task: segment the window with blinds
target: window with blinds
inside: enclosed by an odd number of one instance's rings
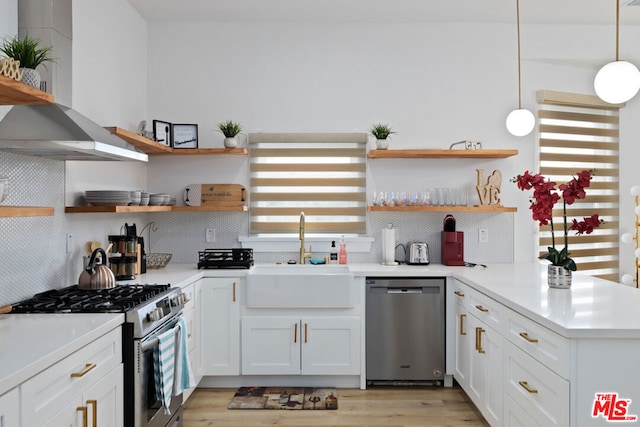
[[[559,184],[567,182],[580,171],[586,169],[594,172],[586,198],[566,207],[569,227],[574,218],[579,220],[597,213],[605,222],[591,234],[578,236],[573,231],[569,230],[569,251],[580,272],[612,280],[618,280],[619,262],[619,166],[618,148],[619,144],[619,109],[622,105],[607,104],[595,96],[546,91],[539,91],[538,95],[539,109],[539,152],[540,174]],[[556,247],[560,250],[563,246],[562,213],[562,203],[558,203],[553,213],[556,239]],[[539,252],[544,254],[551,243],[550,226],[542,226],[539,230]]]
[[[305,228],[307,235],[357,235],[366,233],[366,149],[367,135],[363,133],[333,133],[311,134],[254,133],[249,135],[250,167],[250,233],[254,235],[289,235],[299,232],[300,212],[305,213]]]

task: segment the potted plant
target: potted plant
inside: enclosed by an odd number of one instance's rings
[[[52,47],[40,47],[40,40],[32,38],[26,35],[22,38],[16,36],[10,39],[4,39],[3,43],[0,50],[6,56],[20,62],[20,68],[22,71],[22,82],[39,89],[40,87],[40,75],[36,69],[41,64],[46,67],[46,62],[54,62],[50,55],[52,51]]]
[[[392,134],[396,132],[391,129],[391,127],[385,124],[374,124],[369,132],[376,138],[376,149],[388,149],[388,142],[387,138]]]
[[[548,247],[548,252],[538,257],[542,259],[546,259],[551,263],[548,267],[548,283],[550,287],[567,289],[571,284],[571,272],[577,270],[577,265],[571,257],[568,248],[568,229],[575,230],[577,235],[589,234],[603,222],[596,213],[579,221],[573,218],[572,225],[568,225],[566,206],[572,204],[577,200],[586,199],[585,189],[590,186],[592,175],[590,170],[582,170],[568,182],[560,185],[556,189],[556,182],[551,181],[539,174],[530,174],[529,171],[512,179],[520,190],[534,190],[530,207],[533,219],[539,222],[541,226],[550,225],[552,241],[552,246]],[[552,215],[555,203],[562,200],[563,205],[563,226],[564,246],[560,251],[556,248],[555,229]]]
[[[225,137],[224,142],[224,146],[227,148],[233,148],[237,147],[238,143],[237,139],[237,135],[241,132],[242,128],[241,124],[237,122],[233,122],[232,120],[228,120],[218,124],[218,127]]]

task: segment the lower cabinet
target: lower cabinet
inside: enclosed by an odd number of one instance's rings
[[[197,284],[197,298],[200,318],[197,324],[200,328],[200,371],[203,376],[228,375],[240,375],[240,307],[239,296],[241,278],[203,278]]]
[[[454,376],[461,387],[466,389],[469,383],[470,355],[470,340],[472,336],[469,327],[469,315],[464,305],[456,302],[454,305],[455,323],[455,344],[454,348],[455,354]]]
[[[5,427],[20,427],[19,393],[18,388],[15,388],[0,396],[0,426]]]
[[[303,317],[271,316],[243,316],[242,321],[242,375],[283,375],[292,374],[315,375],[360,375],[360,320],[357,316]]]
[[[123,425],[123,388],[122,343],[121,329],[117,328],[43,371],[21,385],[21,426],[80,426],[97,425],[118,427]]]

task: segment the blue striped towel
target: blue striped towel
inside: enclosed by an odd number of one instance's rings
[[[173,395],[176,396],[180,394],[185,390],[195,386],[195,381],[193,377],[190,362],[188,355],[187,333],[188,333],[186,322],[183,318],[180,318],[175,329],[175,370],[173,390]]]
[[[165,414],[170,414],[170,405],[174,381],[175,359],[175,327],[158,336],[158,345],[154,350],[154,371],[156,394],[162,403]]]

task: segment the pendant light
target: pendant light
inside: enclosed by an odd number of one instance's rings
[[[529,134],[533,129],[535,125],[535,116],[528,110],[522,108],[521,89],[521,75],[520,40],[520,29],[519,6],[519,0],[516,0],[517,29],[518,65],[518,109],[513,110],[507,117],[506,122],[506,126],[509,132],[515,136],[524,136]]]
[[[635,96],[640,88],[640,72],[634,65],[629,62],[619,60],[619,19],[620,11],[619,0],[616,0],[616,60],[605,65],[598,71],[594,81],[594,89],[599,98],[606,102],[613,104],[623,103],[629,100]]]

